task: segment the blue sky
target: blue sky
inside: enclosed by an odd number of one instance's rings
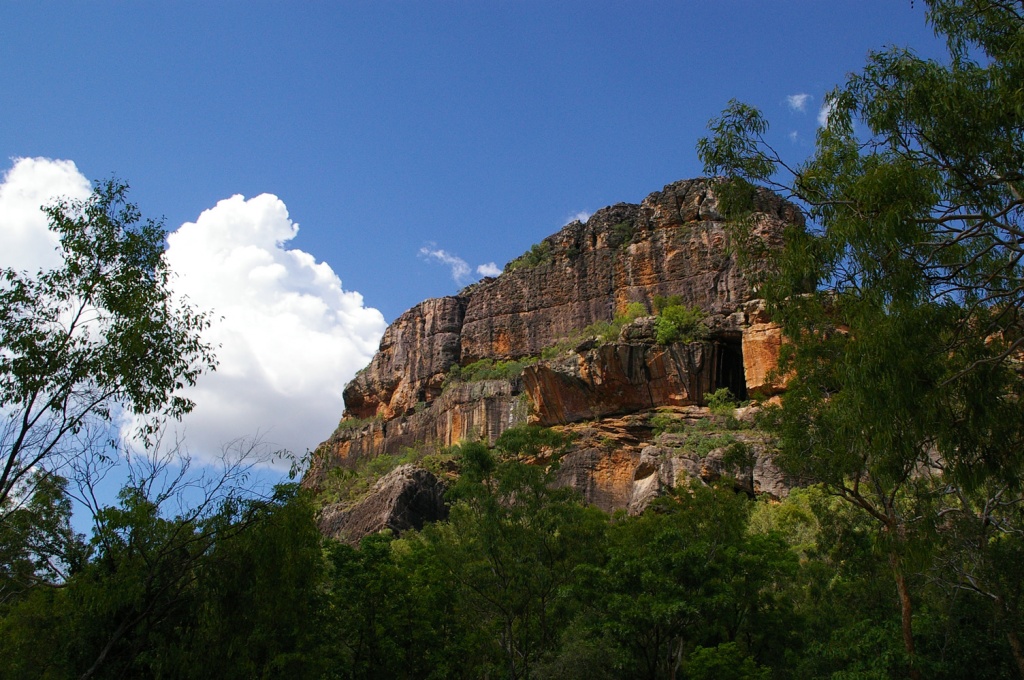
[[[146,215],[164,216],[170,232],[234,196],[274,195],[257,205],[227,204],[202,224],[227,224],[246,211],[265,226],[257,255],[276,264],[261,281],[304,293],[345,309],[313,344],[352,357],[333,368],[334,383],[347,381],[387,322],[424,298],[450,294],[476,278],[479,265],[506,263],[577,215],[620,201],[637,202],[666,183],[702,172],[694,149],[708,122],[733,97],[762,108],[773,125],[772,136],[781,152],[796,160],[810,152],[823,95],[849,72],[860,68],[868,51],[895,43],[938,56],[941,47],[924,21],[924,3],[907,0],[600,2],[418,2],[4,2],[0,13],[0,172],[10,171],[15,158],[63,159],[88,178],[123,177]],[[340,384],[329,394],[303,391],[308,380],[294,377],[309,366],[271,365],[259,357],[286,350],[316,358],[294,337],[281,337],[228,360],[224,389],[247,393],[270,390],[293,402],[324,401],[323,411],[340,417]],[[327,415],[286,440],[291,448],[314,445],[330,432]],[[333,269],[343,290],[320,294],[332,285],[311,259]],[[217,298],[218,311],[244,309],[248,298]],[[182,268],[222,267],[181,256]],[[204,280],[196,286],[232,288],[227,279]],[[793,95],[805,95],[803,111],[793,107]],[[445,251],[449,265],[427,253]],[[467,264],[457,278],[449,264]],[[251,381],[264,374],[269,388]]]

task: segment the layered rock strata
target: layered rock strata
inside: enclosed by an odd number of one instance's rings
[[[634,301],[651,308],[655,296],[679,295],[685,304],[697,306],[716,318],[728,318],[755,296],[748,280],[762,265],[755,264],[743,272],[731,252],[727,223],[717,210],[714,179],[678,181],[649,196],[639,205],[621,203],[598,211],[584,223],[575,220],[534,248],[532,260],[512,262],[499,277],[485,279],[453,296],[428,300],[407,311],[389,326],[371,363],[345,388],[346,415],[357,419],[378,416],[388,419],[412,412],[420,402],[429,403],[441,394],[444,377],[453,363],[467,364],[483,358],[508,359],[533,356],[580,329],[598,321],[609,321]],[[797,208],[767,191],[757,193],[753,235],[769,249],[780,245],[784,226],[803,221]]]
[[[389,419],[375,417],[361,421],[342,421],[349,426],[340,428],[317,449],[319,453],[306,477],[307,485],[316,486],[326,467],[354,468],[362,462],[378,456],[399,454],[405,449],[424,446],[443,447],[469,440],[483,440],[492,446],[502,431],[516,425],[526,423],[529,415],[529,404],[522,390],[522,380],[492,380],[454,384],[429,403],[424,402],[411,413]]]
[[[500,276],[483,280],[452,296],[424,301],[391,323],[372,362],[346,386],[344,425],[320,447],[318,460],[305,479],[307,486],[317,486],[331,466],[353,467],[374,456],[398,454],[404,447],[441,447],[467,440],[494,441],[506,428],[528,422],[551,426],[592,427],[604,432],[597,446],[584,436],[562,462],[557,479],[580,490],[587,500],[605,509],[642,509],[653,494],[676,483],[680,474],[710,479],[715,474],[734,476],[710,455],[697,462],[654,440],[640,412],[660,407],[686,408],[703,404],[706,393],[725,386],[739,397],[777,392],[772,374],[781,341],[779,329],[768,320],[751,284],[765,263],[755,263],[742,270],[731,250],[729,225],[718,211],[714,179],[676,181],[638,204],[618,204],[598,211],[584,223],[574,221],[508,265]],[[652,310],[655,296],[674,296],[705,311],[706,338],[696,343],[656,344],[653,317],[640,318],[625,327],[616,341],[580,337],[580,329],[613,318],[633,302]],[[798,209],[769,192],[759,192],[751,235],[769,251],[779,246],[785,226],[803,224]],[[524,360],[530,365],[515,379],[445,384],[450,368],[480,360]],[[780,490],[766,458],[749,479],[749,490],[775,493]],[[537,357],[572,336],[576,345],[542,361]],[[324,517],[325,531],[336,534],[339,520]]]
[[[726,478],[737,490],[753,496],[763,494],[777,498],[784,497],[793,484],[771,461],[771,444],[760,432],[749,428],[751,409],[740,409],[737,413],[745,422],[743,429],[710,431],[705,426],[714,421],[707,408],[691,406],[674,409],[659,409],[658,414],[673,413],[690,432],[655,434],[650,424],[652,412],[648,411],[567,428],[578,442],[560,461],[555,474],[558,483],[578,490],[586,501],[608,512],[623,509],[634,515],[642,512],[653,499],[689,479],[698,479],[709,484]],[[702,453],[688,446],[694,438],[723,436],[727,442]],[[742,444],[745,460],[739,463],[730,458],[728,448],[734,444]]]

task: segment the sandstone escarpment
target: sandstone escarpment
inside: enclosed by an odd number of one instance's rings
[[[378,417],[343,421],[347,426],[340,428],[318,447],[321,456],[314,460],[314,466],[306,475],[306,484],[316,487],[327,467],[342,467],[351,469],[368,460],[383,455],[395,455],[405,449],[421,446],[444,447],[470,440],[482,440],[492,445],[500,434],[509,427],[527,422],[529,411],[521,380],[487,380],[452,385],[429,404],[424,403],[412,412],[386,420]]]
[[[613,343],[590,340],[556,358],[527,367],[523,375],[523,384],[535,414],[533,422],[543,425],[555,425],[664,406],[684,406],[704,403],[705,395],[721,387],[729,388],[734,396],[744,399],[748,393],[742,350],[745,329],[750,326],[746,312],[741,309],[725,317],[721,315],[712,316],[709,321],[715,336],[708,340],[662,344],[656,342],[653,330],[653,317],[639,319],[622,330],[620,340]],[[767,351],[758,361],[776,361],[778,354],[768,356]],[[770,369],[757,364],[758,376]]]
[[[619,204],[595,212],[586,223],[573,222],[542,242],[549,256],[533,267],[512,269],[474,289],[468,301],[462,334],[462,363],[486,357],[507,358],[534,355],[565,336],[596,321],[609,320],[633,301],[650,306],[655,296],[679,295],[686,304],[695,305],[711,314],[727,316],[753,297],[749,283],[750,271],[742,272],[729,250],[727,224],[718,212],[713,180],[690,180],[674,183],[648,196],[640,205]],[[755,233],[769,246],[780,244],[783,225],[800,220],[795,207],[765,192],[757,197],[760,214]]]
[[[532,261],[511,263],[499,277],[481,281],[453,296],[428,300],[405,312],[387,328],[375,359],[345,388],[346,415],[359,419],[376,415],[387,419],[412,412],[421,402],[429,403],[440,395],[443,378],[453,363],[467,364],[483,358],[506,359],[533,356],[570,334],[597,321],[609,321],[632,301],[651,307],[655,296],[676,295],[716,317],[728,318],[754,297],[749,278],[761,267],[755,263],[742,271],[730,249],[728,224],[718,212],[713,180],[678,181],[647,197],[641,204],[618,204],[598,211],[584,223],[575,221],[535,246]],[[802,220],[796,207],[765,191],[756,198],[755,236],[769,248],[780,245],[784,226]]]
[[[447,369],[461,359],[461,334],[467,301],[465,297],[453,296],[424,301],[404,313],[386,329],[377,352],[371,362],[344,390],[346,415],[361,418],[378,415],[389,418],[411,410],[417,403],[432,400],[441,393],[441,382]]]
[[[404,313],[389,326],[371,363],[345,388],[345,417],[339,430],[318,449],[319,456],[304,483],[316,487],[332,467],[354,468],[364,461],[414,448],[447,446],[468,440],[494,441],[505,429],[526,422],[602,433],[579,438],[561,464],[558,482],[578,488],[587,500],[606,509],[642,509],[655,492],[675,484],[680,474],[701,478],[742,473],[705,451],[699,462],[658,439],[647,422],[654,409],[700,407],[710,392],[726,386],[737,398],[775,393],[772,372],[778,356],[782,333],[766,316],[753,288],[756,275],[768,262],[748,262],[743,269],[733,252],[731,227],[719,212],[715,180],[700,179],[672,183],[637,205],[621,203],[598,211],[585,222],[574,221],[508,265],[500,276],[485,279],[452,296],[425,301]],[[660,344],[655,340],[655,318],[644,316],[624,326],[618,338],[588,337],[581,330],[612,319],[634,302],[653,314],[656,296],[675,296],[679,303],[700,308],[705,315],[701,337]],[[774,195],[763,191],[756,195],[751,235],[768,252],[780,245],[784,227],[803,224],[798,209]],[[451,369],[481,360],[520,360],[526,368],[503,378],[469,382],[450,379]],[[747,441],[759,462],[750,464],[748,492],[780,492],[765,452]]]

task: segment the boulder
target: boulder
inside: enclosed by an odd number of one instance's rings
[[[401,465],[379,479],[367,497],[348,507],[338,504],[326,506],[321,512],[318,521],[320,529],[325,535],[355,545],[365,536],[388,529],[397,534],[410,529],[421,529],[425,523],[447,519],[447,507],[444,502],[445,486],[430,472],[412,465]]]

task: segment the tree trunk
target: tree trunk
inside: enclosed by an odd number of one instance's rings
[[[1017,619],[1008,609],[1005,601],[1001,594],[996,593],[992,594],[994,602],[996,620],[1001,626],[1005,626],[1007,631],[1006,634],[1012,656],[1018,671],[1019,677],[1024,680],[1024,646],[1016,629],[1014,623]]]
[[[888,557],[893,573],[901,606],[901,625],[903,642],[909,661],[909,675],[912,680],[920,680],[921,676],[916,664],[915,647],[912,628],[912,605],[910,595],[908,590],[899,555],[893,550]]]
[[[1019,676],[1024,680],[1024,647],[1017,632],[1011,628],[1007,633],[1007,636],[1013,657],[1017,666]]]

